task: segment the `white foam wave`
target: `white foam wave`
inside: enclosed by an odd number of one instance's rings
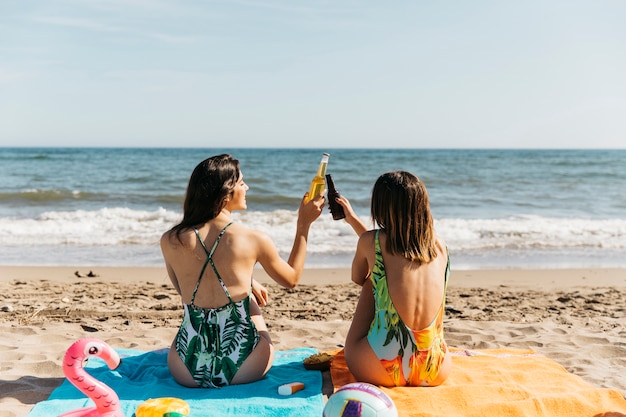
[[[449,246],[459,250],[498,249],[563,248],[593,248],[626,249],[626,219],[611,219],[551,218],[536,216],[516,216],[503,219],[443,219],[437,222],[438,233],[445,238]]]
[[[26,246],[43,244],[48,245],[80,245],[89,246],[98,245],[151,244],[158,241],[160,234],[178,220],[179,214],[161,208],[155,211],[144,211],[125,208],[104,208],[99,210],[90,211],[86,210],[45,212],[35,218],[0,218],[0,245],[18,245]]]
[[[438,233],[445,239],[450,251],[457,254],[539,250],[579,251],[588,248],[598,251],[604,250],[620,253],[626,251],[626,219],[615,219],[551,218],[536,216],[519,216],[499,219],[437,219],[436,226]],[[44,245],[48,247],[103,247],[124,246],[129,248],[141,246],[156,248],[158,258],[158,242],[161,234],[181,219],[181,213],[162,208],[152,211],[145,211],[119,207],[95,210],[59,211],[46,212],[34,218],[0,217],[0,248],[34,247]],[[349,226],[343,221],[333,221],[327,210],[310,228],[308,253],[318,256],[348,258],[356,248],[357,237]],[[235,213],[234,218],[249,227],[264,231],[271,237],[282,255],[287,256],[291,248],[296,227],[296,211],[277,210],[270,212],[247,211]]]

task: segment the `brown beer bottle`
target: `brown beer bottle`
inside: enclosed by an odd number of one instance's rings
[[[327,197],[331,213],[334,220],[339,220],[345,218],[344,208],[338,203],[337,204],[336,198],[340,197],[340,193],[335,187],[334,182],[330,174],[326,174]]]

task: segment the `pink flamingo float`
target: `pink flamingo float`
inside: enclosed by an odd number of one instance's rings
[[[118,353],[107,344],[101,340],[93,338],[84,338],[76,341],[66,351],[63,362],[63,371],[68,380],[95,403],[95,407],[87,407],[63,413],[58,417],[124,417],[120,407],[119,397],[110,387],[92,377],[84,370],[83,365],[90,357],[97,356],[104,360],[110,369],[116,369],[121,362]]]

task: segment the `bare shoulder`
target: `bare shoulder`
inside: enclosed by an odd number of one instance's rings
[[[258,229],[253,229],[241,224],[235,223],[229,229],[229,233],[233,243],[240,249],[247,248],[249,250],[253,248],[261,249],[268,245],[274,245],[272,240],[268,234]]]
[[[448,252],[446,243],[441,237],[437,236],[436,241],[437,249],[438,253],[442,253],[443,255],[447,256]]]
[[[364,244],[369,244],[373,242],[374,242],[376,234],[376,230],[369,230],[365,232],[359,237],[359,245]]]
[[[270,237],[264,232],[256,229],[250,228],[240,223],[234,223],[229,227],[228,231],[232,236],[237,237],[241,237],[247,239],[263,240]]]
[[[160,240],[161,247],[170,246],[176,243],[178,239],[177,240],[176,233],[172,230],[168,230],[162,234]]]
[[[171,229],[170,229],[166,231],[161,235],[161,240],[167,240],[176,235],[175,231]]]
[[[171,249],[173,250],[178,249],[184,246],[191,246],[195,243],[194,241],[194,237],[187,232],[183,231],[180,233],[176,233],[176,231],[169,230],[162,234],[160,240],[160,244],[163,249]]]
[[[360,258],[361,259],[370,259],[371,255],[373,257],[374,249],[375,231],[365,231],[359,238],[357,244],[355,256],[355,260]]]
[[[274,259],[278,256],[278,250],[274,243],[268,234],[261,230],[249,228],[243,225],[232,225],[229,231],[229,241],[231,249],[241,259],[245,258],[254,262],[267,262],[267,260]]]

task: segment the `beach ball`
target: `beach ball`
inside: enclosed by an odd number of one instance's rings
[[[397,408],[391,398],[376,386],[368,383],[360,382],[356,382],[342,386],[330,396],[324,408],[323,413],[324,417],[397,417],[398,413]]]

